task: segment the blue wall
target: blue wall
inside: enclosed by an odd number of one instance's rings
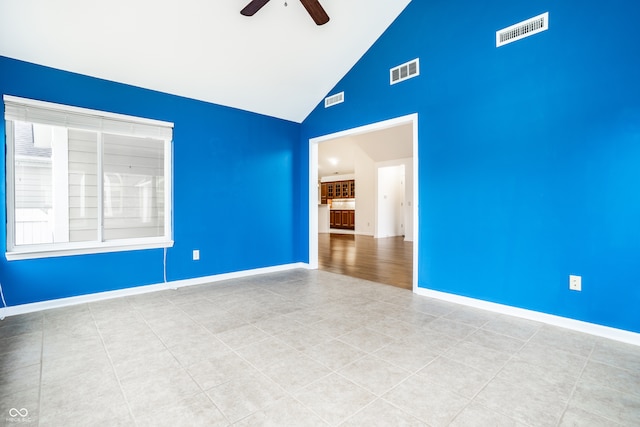
[[[294,226],[300,168],[297,163],[300,124],[224,107],[74,74],[0,57],[0,93],[40,100],[174,122],[174,246],[167,251],[167,277],[169,281],[284,264],[300,261]],[[159,249],[8,262],[0,255],[0,278],[8,306],[142,285],[161,283],[163,279],[163,251]],[[0,223],[5,224],[5,164],[3,151],[1,165]],[[0,252],[6,251],[6,229],[0,226]],[[201,261],[191,261],[192,249],[200,249]],[[4,126],[0,126],[0,140],[4,141]]]
[[[344,90],[346,102],[326,110],[320,104],[301,126],[290,122],[74,74],[0,57],[0,93],[174,122],[174,247],[167,251],[167,280],[176,280],[307,260],[308,138],[314,137],[416,112],[419,116],[419,286],[640,332],[640,122],[640,27],[636,25],[640,4],[623,0],[570,2],[489,0],[481,3],[458,0],[413,0],[403,13],[332,92]],[[8,304],[13,305],[162,282],[162,249],[8,262],[0,256],[0,278]],[[495,45],[495,30],[549,10],[550,30],[498,49]],[[388,69],[418,56],[421,62],[421,76],[393,86],[388,85]],[[0,224],[5,222],[4,154],[0,154]],[[568,274],[583,275],[583,292],[568,291]],[[201,249],[201,261],[191,261],[191,249]],[[5,251],[5,229],[0,226],[0,251]]]
[[[331,93],[345,90],[345,103],[326,109],[320,104],[303,124],[301,146],[306,160],[309,138],[417,112],[419,116],[419,286],[633,331],[640,332],[640,110],[640,26],[635,22],[640,14],[640,3],[628,1],[512,1],[414,0]],[[547,11],[550,15],[550,30],[496,49],[494,31]],[[390,87],[389,68],[420,57],[421,76]],[[569,273],[583,276],[583,292],[567,290]],[[301,200],[309,196],[301,190]]]

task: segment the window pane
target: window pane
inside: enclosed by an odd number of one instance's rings
[[[67,144],[67,129],[60,127],[15,121],[14,126],[15,181],[15,244],[20,245],[68,242],[69,236],[68,230]]]
[[[7,259],[26,259],[69,254],[92,253],[94,249],[114,251],[125,250],[130,244],[138,247],[160,247],[172,244],[170,227],[164,227],[172,191],[165,192],[165,186],[171,186],[171,178],[164,175],[171,173],[169,150],[171,145],[173,123],[24,99],[4,95],[4,118],[7,125],[7,165],[12,174],[7,175],[6,208],[10,221],[7,225]]]
[[[156,237],[164,236],[164,141],[154,139],[104,134],[103,137],[104,239],[109,240],[129,238]]]
[[[73,242],[92,241],[98,241],[98,198],[97,175],[97,134],[94,132],[74,130],[69,130],[68,154],[69,186],[69,241]]]

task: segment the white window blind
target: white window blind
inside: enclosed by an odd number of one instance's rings
[[[85,130],[100,131],[113,134],[155,138],[162,140],[171,140],[173,124],[166,122],[80,108],[14,97],[5,95],[4,99],[5,107],[5,120],[28,122]]]
[[[104,138],[103,153],[104,183],[104,240],[111,240],[135,237],[139,238],[160,236],[164,235],[164,175],[163,146],[160,141],[153,139],[145,139],[106,134]]]
[[[4,96],[7,134],[7,259],[15,259],[167,246],[172,245],[171,214],[171,153],[172,123]]]

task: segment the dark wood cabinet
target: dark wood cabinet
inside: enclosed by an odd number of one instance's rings
[[[321,204],[327,204],[327,198],[328,200],[327,193],[327,183],[321,183],[320,186],[320,193]]]
[[[333,182],[330,182],[326,183],[326,189],[327,199],[331,199],[335,198],[335,183]]]
[[[355,230],[355,210],[330,210],[330,228],[339,229],[348,229]]]
[[[341,183],[342,193],[342,197],[345,198],[351,198],[350,193],[350,181],[342,181]]]
[[[335,198],[344,198],[342,191],[342,182],[340,181],[338,181],[334,183],[335,187]]]
[[[321,183],[321,204],[327,204],[329,199],[338,199],[355,198],[355,180],[349,180],[345,181],[337,181],[331,182]]]
[[[349,227],[349,212],[350,211],[345,210],[341,211],[341,225],[344,229],[345,228]]]

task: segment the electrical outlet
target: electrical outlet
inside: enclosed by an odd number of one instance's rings
[[[193,260],[199,260],[200,258],[200,251],[198,250],[193,250]]]
[[[574,275],[570,275],[569,278],[569,289],[572,290],[577,291],[581,291],[581,276]]]

